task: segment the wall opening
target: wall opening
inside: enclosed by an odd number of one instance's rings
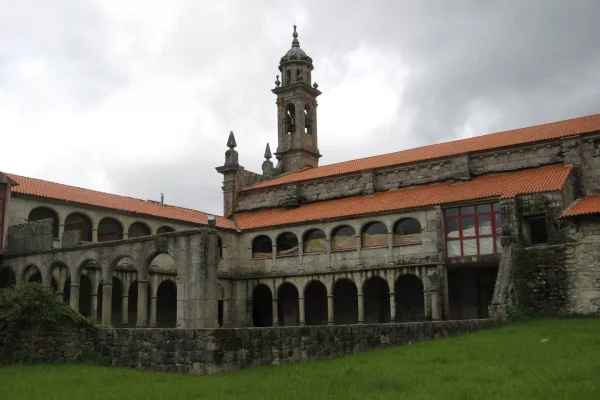
[[[28,221],[30,222],[42,220],[47,219],[52,219],[52,232],[55,239],[59,239],[59,222],[57,213],[53,210],[49,208],[45,207],[38,207],[30,211],[28,217]]]
[[[376,247],[381,247],[388,246],[388,238],[387,229],[386,225],[380,222],[371,222],[363,227],[362,231],[361,240],[363,248]]]
[[[312,229],[305,233],[303,239],[303,250],[304,254],[326,252],[327,250],[327,244],[326,237],[324,231],[317,229]]]
[[[252,258],[272,258],[273,254],[272,243],[271,239],[268,236],[262,235],[253,239],[252,248]]]
[[[450,314],[450,319],[464,319],[489,318],[488,308],[492,300],[498,267],[460,267],[448,270],[448,290]]]
[[[146,236],[152,235],[151,234],[150,228],[145,224],[140,222],[136,222],[132,224],[131,224],[128,231],[128,237],[131,238]]]
[[[91,317],[91,306],[92,284],[91,280],[87,274],[83,274],[80,276],[79,297],[79,313],[86,317],[89,318]]]
[[[293,103],[288,103],[290,104],[287,104],[285,109],[286,133],[290,134],[294,132],[295,132],[296,128],[296,120],[295,122],[296,116],[295,107]]]
[[[399,221],[394,225],[394,229],[393,242],[394,245],[406,245],[418,243],[421,243],[422,239],[421,230],[421,226],[420,222],[416,219],[412,218],[407,218]]]
[[[123,229],[120,222],[115,219],[107,217],[101,220],[98,226],[98,242],[103,242],[123,239]]]
[[[174,229],[172,227],[166,226],[162,226],[158,228],[157,233],[158,234],[174,232]]]
[[[64,231],[73,231],[77,230],[81,232],[81,242],[92,242],[92,223],[90,219],[85,215],[80,213],[73,213],[69,214],[65,220],[65,224]]]
[[[13,287],[16,283],[16,277],[14,271],[9,267],[3,267],[0,271],[0,288],[6,288]]]
[[[26,270],[24,274],[24,279],[26,282],[35,283],[42,283],[42,278],[40,270],[35,266],[31,264]]]
[[[333,293],[334,295],[334,320],[336,324],[354,324],[358,323],[358,293],[357,288],[353,281],[346,279],[341,279],[335,282]]]
[[[385,323],[390,322],[390,305],[389,288],[387,282],[383,279],[379,277],[371,277],[364,283],[364,305],[365,323]]]
[[[543,244],[548,243],[548,231],[547,220],[545,216],[536,216],[527,218],[527,224],[529,232],[529,239],[531,244]]]
[[[350,226],[340,226],[333,230],[331,238],[331,244],[332,250],[351,250],[356,249],[356,233],[354,228]]]
[[[280,326],[294,326],[299,325],[299,297],[297,288],[293,284],[286,282],[279,287],[278,294],[278,320]]]
[[[423,283],[416,275],[401,275],[395,283],[396,320],[398,322],[420,321],[425,320],[424,297]]]
[[[259,284],[253,289],[253,325],[256,327],[265,327],[272,326],[273,322],[272,299],[272,294],[270,288],[263,284]]]
[[[299,246],[298,239],[296,235],[290,232],[285,232],[278,236],[277,241],[277,256],[285,256],[298,255],[299,251]]]
[[[171,280],[165,280],[158,285],[157,296],[157,327],[162,328],[173,328],[176,326],[177,314],[177,291],[176,284]]]
[[[305,300],[305,321],[306,325],[326,325],[328,321],[327,294],[327,290],[324,284],[319,281],[311,281],[306,287],[304,292]]]

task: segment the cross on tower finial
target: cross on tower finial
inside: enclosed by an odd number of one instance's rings
[[[292,47],[299,47],[298,34],[296,30],[297,26],[295,25],[292,27],[294,28],[293,37],[294,38],[292,42]]]

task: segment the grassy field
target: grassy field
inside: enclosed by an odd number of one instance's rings
[[[75,365],[10,366],[0,368],[0,399],[52,400],[139,399],[359,399],[487,399],[600,399],[600,319],[554,319],[535,321],[448,339],[420,343],[328,361],[249,369],[235,373],[205,377],[187,376],[122,369]]]

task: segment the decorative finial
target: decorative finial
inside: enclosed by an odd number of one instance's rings
[[[317,84],[319,83],[315,82],[313,84],[313,88],[316,89],[317,89],[319,85]]]
[[[227,146],[231,149],[233,150],[236,146],[237,147],[236,141],[234,136],[233,131],[231,131],[227,142]]]
[[[276,75],[276,79],[275,83],[276,87],[279,87],[281,83],[279,80],[279,75]]]
[[[293,28],[294,28],[293,37],[294,38],[292,42],[292,47],[299,47],[298,34],[296,30],[296,25],[294,25]]]
[[[270,148],[269,143],[267,143],[266,148],[264,155],[264,156],[266,160],[270,160],[272,157],[271,151]]]

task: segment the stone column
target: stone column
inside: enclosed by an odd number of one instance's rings
[[[279,326],[278,315],[278,299],[277,297],[273,297],[272,300],[272,314],[273,326]]]
[[[305,326],[305,301],[304,303],[305,298],[303,297],[299,297],[299,325],[301,326]]]
[[[102,306],[102,324],[110,327],[112,320],[112,289],[113,285],[111,280],[111,282],[106,282],[102,284],[103,301]]]
[[[363,325],[364,321],[364,296],[362,292],[357,293],[358,301],[358,323]]]
[[[99,229],[95,228],[93,229],[92,230],[92,242],[94,243],[98,242],[98,230]]]
[[[390,291],[390,312],[391,310],[390,320],[392,323],[396,322],[396,308],[395,297],[395,293],[394,291]]]
[[[121,295],[122,306],[122,310],[121,321],[122,326],[128,326],[128,304],[129,298],[128,293]]]
[[[129,234],[127,233],[129,232],[123,232],[123,239],[128,239]]]
[[[157,279],[152,279],[151,278],[152,282],[150,289],[151,290],[150,295],[150,326],[152,327],[156,327],[157,311],[157,288],[159,284]]]
[[[65,226],[64,223],[58,225],[58,238],[60,242],[61,248],[62,246],[62,238],[64,231]]]
[[[79,311],[79,293],[80,287],[79,283],[75,283],[71,282],[70,287],[70,304],[71,308],[75,311]]]
[[[148,325],[147,307],[148,287],[148,280],[138,280],[138,291],[137,314],[137,322],[136,327],[147,327]]]
[[[327,324],[329,325],[333,325],[335,320],[334,317],[334,297],[332,294],[328,294],[327,297],[328,318],[328,320]]]
[[[98,322],[98,315],[97,311],[98,305],[98,291],[96,290],[91,293],[90,312],[90,318],[94,323]],[[91,289],[94,289],[95,285],[93,283],[93,288]],[[103,301],[103,305],[104,307],[104,303]]]

